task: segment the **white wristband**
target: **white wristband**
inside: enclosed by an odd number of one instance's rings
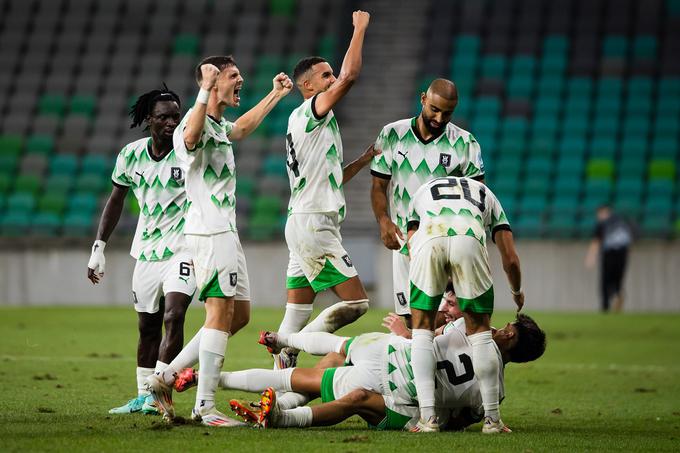
[[[521,287],[516,291],[515,291],[511,289],[511,294],[515,296],[517,296],[521,294],[522,293],[522,289]]]
[[[95,241],[92,247],[92,252],[99,251],[97,252],[103,253],[104,249],[107,243],[101,240],[95,240]]]
[[[211,91],[201,88],[196,98],[196,103],[205,104],[207,106],[210,92]]]

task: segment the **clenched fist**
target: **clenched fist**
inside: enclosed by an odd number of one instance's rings
[[[281,72],[273,79],[273,89],[278,93],[284,96],[288,94],[293,88],[293,84],[290,78],[285,73]]]
[[[202,81],[201,79],[201,88],[207,90],[211,90],[214,86],[219,75],[220,71],[215,65],[209,64],[205,64],[201,66]]]
[[[370,14],[367,12],[359,10],[353,12],[352,19],[353,25],[355,29],[366,29],[370,20]]]

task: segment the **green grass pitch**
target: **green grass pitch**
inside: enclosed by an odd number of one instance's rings
[[[379,451],[578,451],[679,451],[680,443],[680,315],[622,315],[531,313],[549,334],[546,356],[531,364],[510,364],[506,370],[506,399],[501,407],[504,421],[515,431],[510,435],[483,437],[478,424],[461,433],[421,434],[371,431],[356,417],[336,427],[299,430],[210,429],[195,425],[167,426],[156,417],[140,415],[110,416],[106,410],[123,403],[135,394],[136,313],[127,308],[1,308],[0,313],[0,384],[0,451],[158,451],[177,452],[200,451],[282,452],[291,450],[320,452]],[[253,311],[251,324],[229,342],[225,370],[271,366],[270,357],[256,342],[258,329],[278,327],[283,310],[259,308]],[[341,332],[346,335],[381,330],[380,320],[385,311],[372,310],[359,321]],[[195,394],[195,390],[175,396],[178,414],[188,416]],[[185,330],[187,340],[200,325],[204,312],[190,309]],[[228,413],[228,398],[249,396],[243,393],[220,391],[217,406]],[[512,313],[502,312],[493,317],[499,326],[512,319]],[[314,360],[304,357],[300,365],[309,367]]]

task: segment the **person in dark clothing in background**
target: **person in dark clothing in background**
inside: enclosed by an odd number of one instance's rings
[[[629,247],[633,241],[633,231],[630,225],[621,217],[612,212],[609,206],[604,205],[597,208],[597,224],[594,231],[593,237],[586,256],[585,262],[586,268],[593,268],[599,251],[601,268],[600,280],[601,288],[601,308],[603,312],[608,312],[613,298],[612,311],[620,313],[624,301],[622,289],[622,282],[626,267]]]

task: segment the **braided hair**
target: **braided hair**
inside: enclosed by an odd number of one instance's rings
[[[134,128],[142,124],[151,113],[156,103],[160,101],[174,101],[181,107],[179,96],[168,88],[164,82],[162,88],[150,91],[141,95],[130,109],[129,114],[133,121],[130,126],[130,128]],[[148,125],[145,129],[148,129]]]

